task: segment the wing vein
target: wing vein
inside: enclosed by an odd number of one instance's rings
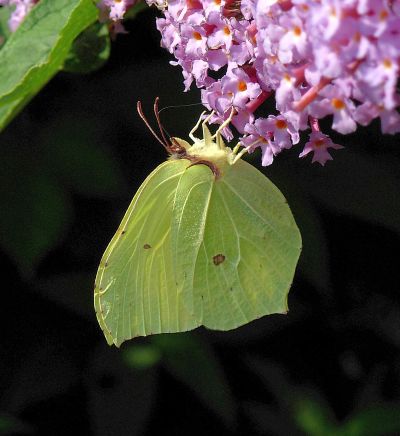
[[[292,247],[294,245],[287,242],[286,238],[280,234],[270,222],[266,220],[263,216],[248,203],[247,200],[242,197],[232,186],[224,181],[223,183],[227,186],[227,188],[235,194],[247,207],[249,209],[267,225],[278,237],[281,240],[287,245]]]

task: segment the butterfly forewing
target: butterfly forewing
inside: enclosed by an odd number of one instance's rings
[[[164,332],[173,332],[189,330],[197,326],[195,321],[181,301],[174,278],[171,253],[171,224],[174,199],[180,178],[189,164],[188,160],[171,160],[161,165],[151,173],[139,189],[131,203],[117,231],[103,255],[95,283],[95,307],[98,320],[109,343],[113,343],[118,346],[125,340],[135,337]]]

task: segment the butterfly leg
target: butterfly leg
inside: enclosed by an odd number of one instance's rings
[[[234,153],[232,154],[237,154],[238,151],[241,145],[241,144],[240,140],[235,146],[232,151]]]
[[[194,137],[194,133],[198,128],[206,111],[203,111],[200,116],[198,121],[189,134],[189,138],[194,142],[198,141],[198,139]]]
[[[244,154],[248,152],[248,150],[249,149],[245,148],[238,153],[236,155],[233,161],[233,164],[239,160]]]
[[[215,139],[217,136],[221,135],[221,131],[231,122],[233,117],[235,113],[236,112],[234,108],[232,107],[229,117],[223,122],[217,130],[215,134],[211,137],[211,139]]]

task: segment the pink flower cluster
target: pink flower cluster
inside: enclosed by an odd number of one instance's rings
[[[14,6],[15,8],[12,13],[9,20],[8,24],[11,32],[14,32],[32,8],[39,0],[0,0],[0,6]]]
[[[162,43],[177,59],[172,63],[182,67],[186,91],[193,82],[202,90],[202,102],[208,109],[214,111],[213,122],[222,123],[234,111],[232,123],[241,136],[241,144],[251,152],[260,146],[262,153],[262,165],[270,165],[277,154],[299,142],[301,131],[312,129],[300,158],[313,151],[313,160],[323,165],[332,158],[328,150],[342,148],[321,131],[318,120],[330,115],[333,129],[342,134],[354,132],[358,125],[368,125],[374,118],[380,118],[382,133],[400,132],[400,117],[399,112],[400,96],[396,88],[399,79],[400,57],[400,0],[168,0],[168,4],[160,0],[146,0],[164,11],[164,18],[157,19],[157,26],[162,36]],[[275,101],[277,115],[258,116],[265,108],[261,106],[272,97]],[[226,127],[224,134],[229,140],[233,137],[231,129]]]

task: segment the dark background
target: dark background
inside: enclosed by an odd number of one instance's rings
[[[301,146],[283,153],[264,171],[286,196],[302,233],[304,249],[289,297],[290,313],[262,318],[236,330],[224,333],[201,329],[185,334],[140,338],[124,344],[119,350],[107,346],[92,309],[92,287],[98,263],[133,195],[149,172],[167,157],[136,114],[135,105],[140,98],[151,119],[153,98],[160,96],[160,107],[199,102],[199,91],[184,94],[180,68],[169,66],[170,55],[160,47],[152,10],[147,10],[127,25],[130,34],[120,35],[113,44],[111,58],[104,68],[89,75],[59,74],[0,135],[0,261],[1,267],[0,344],[0,434],[63,435],[295,435],[400,435],[400,352],[399,255],[400,209],[399,136],[381,136],[378,122],[347,137],[333,137],[347,148],[333,153],[335,159],[323,168],[307,159],[297,159]],[[162,112],[163,124],[172,135],[185,138],[202,110],[201,106],[171,108]],[[260,169],[260,157],[257,153],[247,158]]]

